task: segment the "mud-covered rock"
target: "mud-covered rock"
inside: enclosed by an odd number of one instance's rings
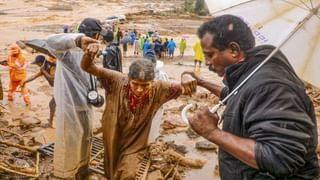
[[[215,150],[219,147],[215,144],[210,142],[205,140],[206,141],[202,141],[196,142],[195,147],[200,150]]]

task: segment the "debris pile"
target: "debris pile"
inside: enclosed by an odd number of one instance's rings
[[[35,178],[39,176],[39,166],[40,156],[37,151],[37,147],[33,147],[25,146],[25,138],[21,135],[17,133],[10,130],[4,129],[0,129],[0,171],[1,176],[6,177],[10,177],[10,173],[12,175],[11,177],[15,176],[16,174],[29,177],[33,177]]]
[[[316,116],[320,116],[320,90],[316,88],[309,84],[305,83],[306,91],[312,101],[314,105]]]
[[[148,151],[149,155],[150,163],[151,161],[150,167],[148,171],[148,175],[147,179],[169,179],[178,180],[183,179],[183,174],[187,168],[193,168],[198,169],[203,167],[206,161],[198,159],[192,159],[186,158],[184,154],[186,151],[182,148],[178,146],[173,145],[175,142],[165,142],[160,136],[154,143],[150,144]]]

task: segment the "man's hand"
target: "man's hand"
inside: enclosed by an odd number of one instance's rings
[[[82,37],[81,38],[81,47],[84,51],[88,48],[89,44],[96,43],[98,43],[98,41],[89,37],[85,36],[84,36]]]
[[[215,112],[214,114],[209,111],[208,107],[200,107],[198,111],[196,113],[192,118],[189,118],[189,123],[191,127],[196,133],[205,138],[206,138],[214,131],[218,129],[218,124],[219,118],[217,114]]]
[[[192,71],[184,71],[181,76],[188,75],[189,75],[194,78],[197,82],[199,84],[200,79],[201,80],[199,76],[198,76]]]
[[[90,57],[92,61],[94,60],[96,55],[99,51],[99,49],[100,47],[98,43],[92,43],[90,44],[89,44],[85,50],[86,55],[88,55]]]
[[[197,80],[193,78],[192,77],[192,76],[184,74],[182,74],[181,79],[181,84],[183,88],[183,93],[181,94],[187,95],[191,95],[191,94],[196,92],[197,86]]]
[[[26,83],[26,81],[22,80],[20,84],[22,88],[23,87],[24,87]]]

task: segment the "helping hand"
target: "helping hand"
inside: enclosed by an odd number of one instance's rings
[[[89,37],[85,36],[84,36],[82,37],[81,38],[81,48],[84,50],[86,50],[90,44],[94,43],[98,43],[98,41]]]
[[[191,76],[189,75],[187,75],[183,73],[181,76],[181,83],[183,87],[183,94],[186,95],[191,95],[191,94],[196,92],[197,86],[197,80]]]
[[[24,87],[26,83],[26,81],[22,80],[20,84],[21,87]]]
[[[200,77],[196,75],[193,71],[185,71],[182,73],[182,77],[183,76],[187,74],[194,78],[197,82],[198,83],[199,83]]]
[[[90,56],[92,60],[94,59],[96,55],[99,51],[100,46],[99,45],[98,43],[91,43],[91,45],[90,43],[86,49],[85,48],[85,53],[89,56]]]
[[[196,133],[205,138],[206,138],[214,131],[220,129],[218,128],[219,116],[218,117],[217,113],[211,113],[208,108],[209,107],[200,107],[198,111],[196,113],[192,118],[189,118],[189,122],[190,126]]]

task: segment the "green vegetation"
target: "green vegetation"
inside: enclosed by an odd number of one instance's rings
[[[188,12],[194,13],[198,15],[203,16],[209,15],[209,12],[207,6],[205,2],[205,0],[185,0],[184,7],[185,11]]]

